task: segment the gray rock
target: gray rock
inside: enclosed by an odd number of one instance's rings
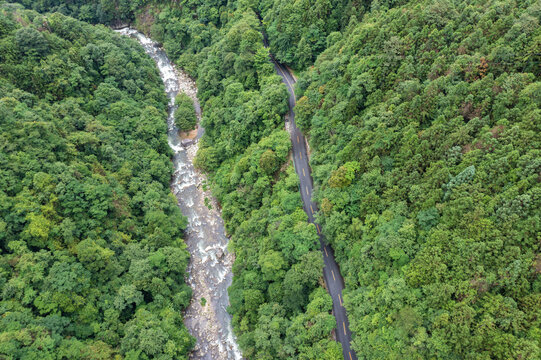
[[[181,141],[181,145],[184,147],[186,147],[190,146],[194,144],[194,140],[192,139],[185,139]]]

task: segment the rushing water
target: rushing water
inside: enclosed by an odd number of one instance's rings
[[[231,328],[231,318],[226,309],[229,304],[227,289],[232,281],[231,267],[234,260],[227,250],[228,239],[225,235],[223,222],[217,209],[217,205],[209,193],[203,190],[204,176],[196,172],[192,163],[197,147],[197,141],[187,146],[183,146],[181,137],[174,123],[174,99],[181,90],[186,93],[193,99],[197,115],[200,121],[201,113],[194,82],[182,72],[176,70],[162,49],[153,41],[135,30],[126,28],[117,32],[136,38],[158,66],[169,99],[168,122],[168,142],[174,153],[173,161],[175,170],[171,185],[171,189],[176,196],[182,212],[188,219],[186,242],[191,258],[188,270],[189,274],[188,282],[193,290],[192,302],[186,310],[184,320],[187,327],[197,340],[197,344],[192,354],[191,359],[242,359]],[[205,197],[212,205],[212,211],[205,204]],[[202,135],[203,130],[199,127],[196,140]],[[202,298],[206,299],[206,304],[202,305]]]

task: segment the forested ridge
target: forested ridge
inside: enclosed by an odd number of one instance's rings
[[[155,65],[135,41],[117,35],[103,26],[95,27],[60,14],[42,15],[7,4],[0,5],[0,359],[184,359],[195,343],[183,325],[180,311],[190,302],[191,290],[184,282],[188,256],[182,237],[186,222],[169,190],[172,168],[166,136],[166,98]]]
[[[347,286],[344,295],[357,356],[363,359],[538,359],[541,355],[541,262],[540,247],[541,157],[541,6],[538,1],[455,0],[369,1],[344,0],[146,1],[19,1],[39,11],[55,10],[94,23],[129,21],[163,45],[170,58],[197,79],[205,132],[195,164],[208,173],[211,187],[221,204],[225,222],[236,257],[230,295],[233,326],[244,355],[247,359],[341,359],[341,348],[332,339],[331,299],[322,285],[322,261],[315,228],[307,223],[298,191],[298,181],[289,158],[290,141],[282,126],[287,108],[287,93],[268,60],[268,50],[262,46],[260,17],[275,57],[297,71],[297,123],[309,138],[316,199],[320,206],[318,221],[327,240],[333,247]],[[35,213],[52,222],[45,200],[17,218],[22,244],[28,244],[25,230]],[[14,250],[3,250],[3,274],[15,273],[11,264],[21,256]],[[161,112],[166,104],[160,94],[147,89],[143,98]],[[131,213],[131,231],[148,229],[144,213]],[[100,247],[112,246],[114,237],[91,234]],[[95,119],[103,108],[88,109],[94,102],[84,102],[77,105]],[[165,171],[159,192],[165,201],[170,170]],[[28,307],[24,291],[9,306]],[[57,101],[58,90],[50,90],[36,98]],[[13,184],[36,192],[33,179]],[[123,102],[139,93],[116,85],[124,93]],[[146,245],[146,237],[115,229]],[[27,245],[29,256],[38,256],[41,248]],[[130,200],[137,193],[119,180]],[[193,118],[176,119],[187,127],[193,126]],[[73,80],[58,83],[55,88],[68,89]],[[54,112],[40,104],[40,117]],[[30,320],[9,333],[13,339]],[[70,341],[98,341],[96,335]],[[35,324],[42,324],[36,315],[26,315]],[[156,153],[168,157],[167,144]],[[14,27],[1,36],[15,36],[16,21]],[[111,354],[124,354],[111,344]],[[25,97],[9,95],[21,104]],[[20,57],[9,60],[20,66]],[[141,350],[149,351],[141,338]],[[141,114],[130,107],[135,117]],[[57,50],[49,44],[46,51]]]
[[[73,0],[68,1],[60,0],[16,0],[15,2],[22,3],[25,7],[33,9],[39,12],[57,12],[89,23],[96,24],[100,23],[109,25],[116,24],[129,23],[133,21],[137,10],[152,2],[161,2],[158,0]],[[162,0],[163,4],[168,1]]]
[[[412,1],[398,8],[374,7],[362,18],[351,20],[344,31],[327,36],[328,47],[299,78],[297,89],[297,122],[308,134],[312,152],[311,160],[323,232],[334,248],[347,285],[344,299],[354,335],[354,347],[361,358],[420,358],[539,359],[541,294],[540,215],[541,46],[541,4],[537,1]]]

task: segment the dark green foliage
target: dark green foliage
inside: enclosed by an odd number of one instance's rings
[[[179,130],[184,131],[189,131],[195,129],[197,123],[197,119],[192,99],[184,93],[179,93],[175,99],[175,104],[177,108],[175,112],[175,123]]]
[[[195,343],[183,325],[180,313],[190,301],[191,289],[183,282],[189,257],[182,239],[186,222],[169,190],[172,167],[166,137],[166,98],[155,65],[135,41],[122,37],[103,27],[94,27],[59,14],[43,16],[30,11],[15,10],[9,4],[0,6],[0,358],[13,359],[184,359]]]
[[[85,21],[92,23],[118,24],[126,23],[134,20],[134,12],[139,9],[143,8],[145,5],[155,1],[149,0],[72,0],[68,1],[56,0],[15,0],[14,2],[20,3],[27,7],[40,12],[58,12]]]
[[[371,10],[381,10],[399,6],[409,2],[405,0],[300,0],[296,1],[286,0],[259,0],[258,10],[266,29],[269,39],[271,50],[278,60],[297,69],[303,69],[312,64],[320,53],[342,39],[342,33],[349,31],[357,26],[360,19]]]
[[[280,61],[302,69],[313,63],[319,53],[325,49],[328,43],[332,41],[332,37],[327,40],[327,36],[342,29],[346,25],[351,15],[361,15],[365,6],[363,1],[339,0],[309,0],[301,1],[279,0],[260,0],[259,9],[268,34],[272,51]]]
[[[231,7],[227,7],[228,1],[222,0],[188,0],[181,3],[170,1],[151,1],[156,4],[147,9],[138,9],[142,13],[135,25],[142,31],[148,34],[155,40],[163,44],[168,56],[192,76],[196,77],[200,63],[206,58],[206,48],[220,39],[219,28],[227,22],[231,13]],[[145,13],[151,14],[152,21],[146,21]]]
[[[273,174],[277,169],[278,162],[274,151],[270,149],[269,149],[262,153],[259,162],[260,167],[263,172],[268,175]]]
[[[335,323],[330,313],[331,300],[320,285],[321,265],[315,229],[306,223],[294,174],[288,160],[289,138],[281,128],[288,94],[270,65],[255,12],[260,13],[276,58],[300,70],[316,64],[300,76],[297,88],[297,124],[309,134],[313,172],[323,231],[335,249],[347,286],[344,297],[359,358],[432,359],[536,359],[540,357],[541,259],[539,255],[541,92],[540,77],[541,11],[538,1],[357,0],[139,1],[22,1],[39,10],[56,10],[92,22],[136,21],[138,27],[163,44],[170,57],[197,79],[206,132],[195,163],[208,172],[214,193],[219,198],[236,257],[230,295],[233,324],[245,356],[251,359],[341,359],[341,347],[329,338]],[[81,24],[50,17],[46,25],[30,14],[27,37],[13,19],[0,16],[1,101],[0,116],[4,130],[0,206],[0,240],[4,242],[0,279],[4,307],[2,352],[19,351],[20,357],[45,349],[41,344],[53,341],[57,357],[110,358],[120,353],[129,358],[155,357],[168,343],[189,344],[191,339],[179,324],[180,318],[164,304],[180,310],[190,300],[190,291],[179,278],[183,272],[171,276],[172,260],[183,271],[187,257],[176,241],[182,221],[172,199],[165,196],[170,175],[161,119],[165,103],[154,72],[122,61],[139,53],[118,49],[128,42],[111,39],[107,44],[78,40],[84,32]],[[79,52],[62,54],[76,40],[82,44]],[[188,344],[166,354],[179,359]]]
[[[541,8],[538,1],[448,1],[438,0],[391,4],[373,1],[370,12],[328,41],[328,47],[298,81],[296,111],[299,125],[309,133],[317,200],[321,204],[323,231],[334,247],[346,282],[345,302],[354,335],[354,346],[360,358],[539,359],[541,326],[539,315],[541,289],[539,248],[541,189],[539,185],[541,136],[540,64]],[[387,5],[399,6],[388,11]]]
[[[47,41],[43,35],[37,30],[33,28],[26,27],[18,29],[15,35],[15,42],[20,52],[25,55],[43,56],[47,53],[49,49],[49,45]]]

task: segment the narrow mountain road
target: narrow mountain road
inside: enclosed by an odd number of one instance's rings
[[[282,78],[289,92],[289,111],[288,116],[291,128],[290,134],[293,147],[293,153],[295,169],[300,179],[300,190],[305,212],[307,213],[309,222],[315,224],[319,237],[320,245],[324,260],[324,266],[323,273],[326,284],[333,301],[333,313],[336,319],[337,324],[336,335],[338,341],[342,344],[344,360],[353,360],[357,359],[355,352],[351,348],[351,333],[349,329],[349,323],[345,309],[343,305],[343,297],[342,293],[344,286],[344,282],[340,272],[339,267],[335,260],[332,248],[326,243],[321,231],[320,225],[315,222],[315,215],[318,210],[316,203],[312,202],[313,181],[311,175],[305,138],[300,130],[296,127],[295,120],[295,114],[293,110],[296,100],[293,87],[295,80],[286,67],[276,61],[271,53],[271,60],[273,63],[276,71]],[[265,38],[265,46],[267,46],[267,42]]]

